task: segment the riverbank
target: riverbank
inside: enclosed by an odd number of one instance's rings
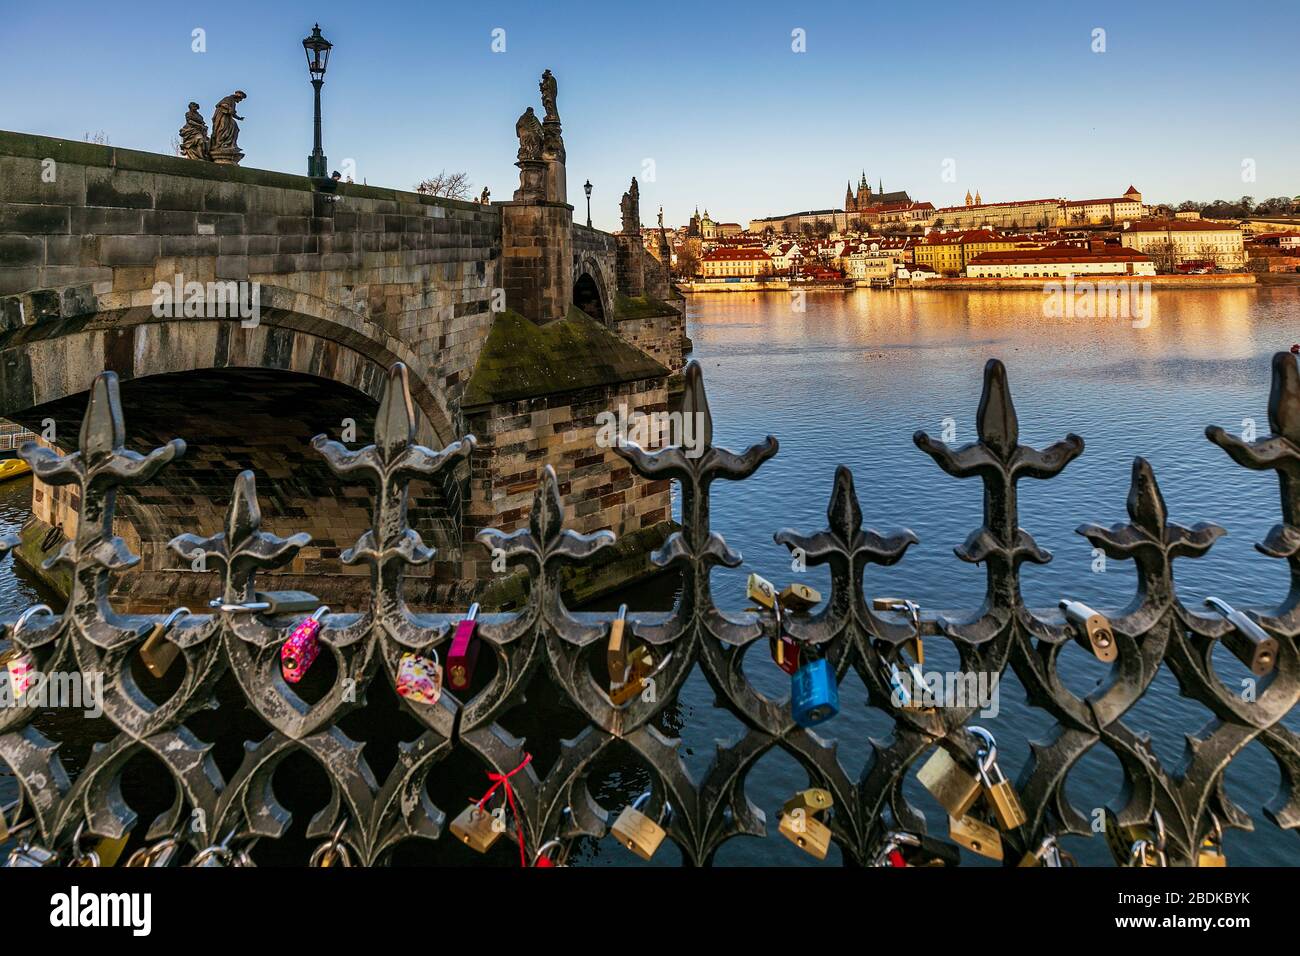
[[[1115,275],[1075,276],[1073,280],[1076,286],[1084,283],[1147,284],[1159,291],[1180,289],[1205,290],[1252,287],[1258,284],[1284,285],[1300,283],[1300,275],[1276,274],[1257,275],[1252,273],[1225,273],[1206,275],[1166,275],[1144,276]],[[903,291],[937,289],[953,291],[1041,291],[1045,283],[1068,281],[1068,277],[971,278],[964,277],[935,277],[919,283],[896,285],[892,291]],[[815,284],[792,284],[787,280],[772,281],[712,282],[679,283],[678,288],[685,293],[788,292],[793,289],[809,292],[849,293],[855,290],[839,283]],[[869,283],[861,282],[857,288],[867,288]]]

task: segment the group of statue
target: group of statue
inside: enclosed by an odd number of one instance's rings
[[[560,133],[561,128],[557,105],[558,84],[548,68],[542,75],[539,87],[545,112],[544,121],[538,119],[532,107],[528,107],[516,123],[516,133],[520,143],[517,158],[520,162],[544,159],[544,152],[559,155],[555,157],[563,161],[563,142]]]
[[[639,235],[641,230],[639,207],[639,188],[637,180],[633,177],[628,191],[624,193],[621,201],[622,231],[623,235]]]
[[[238,104],[247,97],[243,91],[238,90],[217,102],[213,113],[211,136],[196,101],[189,103],[184,125],[179,132],[181,153],[185,158],[235,164],[244,156],[238,145],[239,126],[236,121],[244,118],[237,113]]]

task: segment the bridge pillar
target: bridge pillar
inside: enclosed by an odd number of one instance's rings
[[[571,230],[573,208],[567,204],[542,201],[516,201],[501,204],[502,240],[501,267],[507,307],[540,324],[563,318],[572,304],[573,266]]]

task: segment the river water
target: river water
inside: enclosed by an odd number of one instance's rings
[[[779,454],[745,482],[713,484],[713,527],[746,558],[742,569],[714,572],[713,589],[723,606],[744,607],[744,577],[753,569],[782,586],[796,579],[828,591],[829,576],[816,567],[797,577],[771,534],[786,525],[808,533],[822,528],[836,464],[852,468],[867,525],[882,531],[906,525],[921,539],[897,566],[868,571],[868,592],[910,597],[929,609],[975,609],[983,598],[984,570],[957,560],[952,552],[981,521],[981,486],[948,477],[911,442],[917,429],[939,436],[949,418],[959,444],[973,440],[983,363],[998,356],[1007,366],[1024,444],[1042,448],[1072,431],[1085,437],[1086,452],[1055,479],[1020,483],[1021,525],[1056,558],[1047,566],[1024,565],[1024,593],[1031,606],[1049,608],[1066,595],[1109,610],[1126,605],[1135,587],[1130,562],[1113,561],[1096,574],[1089,544],[1072,530],[1083,522],[1123,522],[1132,456],[1143,454],[1153,466],[1174,522],[1216,522],[1229,530],[1205,557],[1176,565],[1180,595],[1192,607],[1212,593],[1234,604],[1265,606],[1287,593],[1286,564],[1264,558],[1252,547],[1279,519],[1276,478],[1240,468],[1203,436],[1207,423],[1239,431],[1248,419],[1265,435],[1270,356],[1300,338],[1300,294],[1294,288],[1156,292],[1152,323],[1141,329],[1126,320],[1045,318],[1041,295],[1022,292],[867,292],[809,295],[801,312],[782,294],[699,294],[688,301],[688,331],[705,374],[717,444],[740,451],[772,432],[782,442]],[[1280,774],[1266,750],[1256,742],[1234,760],[1227,773],[1227,793],[1255,818],[1255,833],[1229,832],[1225,844],[1232,864],[1293,865],[1300,861],[1300,839],[1280,832],[1260,812],[1279,788]],[[747,777],[747,794],[768,816],[768,838],[731,840],[717,855],[718,865],[816,864],[776,832],[776,810],[808,781],[794,758],[774,750]],[[1172,770],[1183,761],[1183,734],[1199,731],[1212,717],[1203,706],[1182,698],[1165,668],[1124,721],[1151,736],[1156,755]],[[713,757],[715,741],[737,737],[742,728],[732,715],[713,706],[712,691],[697,670],[667,713],[664,727],[681,736],[683,761],[698,778]],[[851,673],[841,687],[841,713],[818,732],[838,740],[840,760],[856,776],[870,758],[870,738],[887,739],[891,726]],[[1014,781],[1028,756],[1028,740],[1049,738],[1052,720],[1026,705],[1023,690],[1009,669],[1001,685],[1000,714],[979,721],[996,733],[1002,769]],[[1066,792],[1084,814],[1116,798],[1121,782],[1119,763],[1105,748],[1095,748],[1070,774]],[[592,780],[593,794],[613,815],[644,786],[644,769],[616,762]],[[1090,656],[1074,646],[1061,655],[1063,679],[1075,693],[1087,693],[1105,672]],[[37,600],[38,589],[9,562],[0,567],[0,610],[11,611]],[[16,531],[30,503],[30,478],[0,486],[0,528]],[[777,697],[789,687],[762,647],[746,659],[746,672],[759,691]],[[623,866],[634,859],[608,838],[578,846],[575,863]],[[672,581],[603,601],[596,606],[665,607],[672,599]],[[1101,839],[1068,838],[1063,843],[1084,864],[1111,864]],[[937,804],[912,778],[906,792],[940,835],[946,819]],[[941,640],[927,642],[927,670],[955,669],[957,655]],[[481,768],[457,768],[450,795],[482,790]],[[1215,661],[1230,685],[1248,674],[1232,657],[1221,653]],[[549,722],[540,715],[510,730],[544,737]],[[652,862],[670,866],[681,857],[667,842]],[[492,861],[510,864],[512,849],[497,846]],[[58,717],[48,714],[38,723],[53,737]],[[453,844],[454,863],[478,861]],[[13,780],[0,778],[0,800],[12,793]],[[963,866],[989,863],[964,853]],[[1300,713],[1286,723],[1300,732]]]

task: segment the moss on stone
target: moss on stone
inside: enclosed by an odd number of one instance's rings
[[[614,303],[614,319],[621,320],[647,318],[679,314],[679,310],[664,302],[644,295],[632,297],[617,292]]]
[[[503,402],[667,376],[668,369],[575,307],[570,309],[566,318],[540,326],[510,310],[498,313],[462,397],[462,408],[473,408]]]

